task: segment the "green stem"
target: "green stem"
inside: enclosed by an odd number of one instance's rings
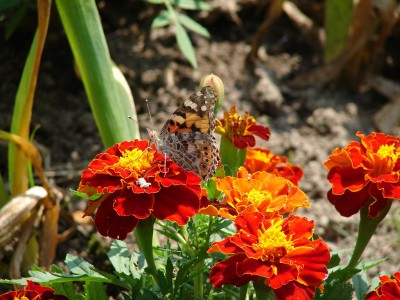
[[[351,258],[348,264],[347,268],[353,268],[357,265],[360,258],[362,254],[370,240],[380,222],[382,221],[389,211],[392,204],[393,200],[389,200],[385,207],[377,218],[372,218],[368,217],[368,209],[369,205],[367,205],[360,210],[360,218],[358,235],[356,244]],[[373,201],[372,199],[370,203]]]
[[[257,281],[254,281],[253,284],[256,294],[256,299],[259,300],[271,300],[276,299],[274,294],[272,288],[265,284],[264,283],[265,278],[261,278]]]
[[[236,176],[238,170],[240,166],[243,166],[245,160],[246,154],[246,149],[240,149],[235,146],[234,143],[225,136],[222,136],[221,141],[220,149],[222,164],[224,168],[226,176]]]
[[[246,300],[247,296],[248,286],[249,284],[248,283],[244,285],[239,288],[239,292],[240,292],[239,296],[239,300]]]
[[[157,272],[157,268],[154,260],[153,247],[153,228],[155,219],[152,215],[147,218],[139,221],[136,227],[135,231],[136,237],[139,247],[143,254],[146,260],[148,267],[149,272],[153,277],[158,285]]]
[[[204,263],[204,259],[201,259],[194,267],[194,299],[203,299],[203,273]]]

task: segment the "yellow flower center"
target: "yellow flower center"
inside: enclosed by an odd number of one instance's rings
[[[132,172],[142,173],[147,170],[152,166],[152,161],[155,153],[145,150],[145,151],[135,148],[136,149],[123,151],[121,156],[117,165],[123,168]]]
[[[253,203],[256,207],[260,206],[263,202],[267,200],[271,201],[272,200],[272,196],[270,192],[266,191],[262,191],[253,189],[247,194],[247,198],[249,202]]]
[[[261,151],[253,151],[254,153],[254,157],[252,157],[256,160],[262,161],[268,163],[272,160],[270,159],[274,156],[271,153],[267,154]]]
[[[258,235],[258,243],[252,245],[252,248],[256,251],[262,251],[261,259],[264,261],[268,260],[272,260],[275,258],[283,256],[294,249],[293,243],[285,234],[282,230],[282,220],[280,220],[263,232],[259,230]]]
[[[395,145],[393,144],[389,145],[383,145],[378,149],[377,154],[380,159],[389,159],[394,163],[396,163],[397,159],[400,155],[400,151],[397,149],[395,149]]]
[[[25,300],[29,300],[27,297],[23,296],[20,298],[14,298],[16,299]]]

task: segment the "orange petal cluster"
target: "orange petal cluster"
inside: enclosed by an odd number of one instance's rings
[[[311,240],[314,226],[313,222],[301,217],[291,215],[287,218],[269,219],[258,212],[252,213],[243,213],[234,220],[238,231],[233,235],[219,242],[214,242],[208,252],[219,252],[229,255],[229,258],[213,266],[210,273],[210,281],[216,287],[220,287],[225,284],[231,284],[237,286],[241,286],[251,281],[257,281],[262,277],[265,284],[272,288],[277,299],[312,299],[316,289],[326,279],[328,272],[326,266],[330,259],[330,254],[327,246],[321,239]]]
[[[341,215],[348,217],[356,213],[365,206],[369,204],[369,217],[376,218],[392,198],[400,199],[400,153],[400,139],[392,136],[374,132],[366,137],[358,131],[357,135],[361,140],[360,142],[352,141],[343,149],[335,149],[324,164],[328,171],[328,181],[332,184],[332,188],[328,193],[328,199],[335,207]]]
[[[266,217],[273,218],[279,215],[283,215],[294,211],[299,207],[309,207],[307,200],[307,196],[300,189],[287,179],[277,175],[265,172],[257,172],[250,174],[245,168],[241,167],[236,177],[213,178],[217,185],[217,189],[225,194],[225,198],[220,202],[210,202],[208,206],[200,211],[202,214],[216,215],[234,220],[237,215],[247,212],[260,212]]]
[[[244,163],[244,167],[251,173],[254,173],[260,171],[264,171],[276,174],[290,180],[293,184],[298,185],[299,181],[303,175],[302,169],[298,166],[287,163],[287,159],[281,156],[275,155],[269,150],[260,148],[248,148],[246,154],[246,159]]]
[[[381,283],[375,290],[368,293],[365,299],[366,300],[383,300],[400,299],[400,272],[397,272],[393,274],[393,278],[388,277],[390,276],[384,275],[379,277]]]

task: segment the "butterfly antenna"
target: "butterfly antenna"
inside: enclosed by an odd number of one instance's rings
[[[149,102],[147,98],[146,101],[146,105],[148,110],[150,121],[153,127],[154,127],[154,125],[151,113],[149,106]]]

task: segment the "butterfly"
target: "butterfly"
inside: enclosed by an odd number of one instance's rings
[[[176,110],[162,128],[159,134],[154,130],[148,129],[149,137],[156,145],[158,151],[162,152],[187,171],[193,172],[204,180],[211,178],[214,175],[220,160],[219,155],[219,151],[216,145],[216,139],[214,135],[215,123],[214,109],[217,102],[217,95],[214,89],[210,86],[206,86],[195,92]]]

